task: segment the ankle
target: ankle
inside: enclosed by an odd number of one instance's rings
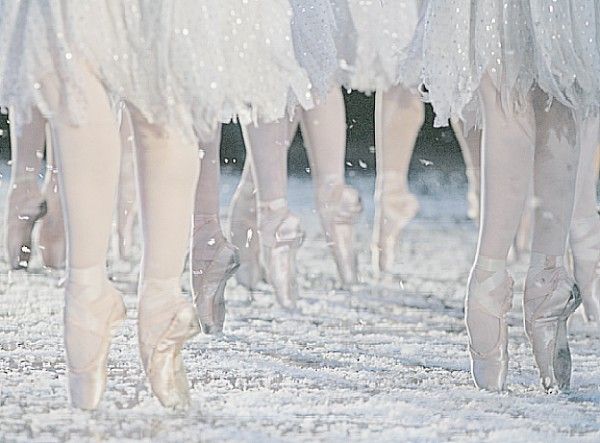
[[[376,192],[376,196],[380,197],[384,197],[387,195],[405,195],[410,194],[407,178],[407,173],[404,171],[386,171],[377,175]]]
[[[105,266],[96,266],[85,268],[69,268],[66,283],[66,299],[83,299],[91,301],[96,299],[103,295],[108,278]]]
[[[218,215],[194,215],[193,242],[193,258],[203,260],[211,260],[225,240]]]
[[[506,271],[507,265],[506,259],[496,259],[484,256],[477,256],[474,264],[471,270],[471,274],[475,279],[479,283],[483,282],[499,272]]]
[[[564,267],[565,263],[564,254],[560,255],[549,255],[542,253],[532,251],[530,260],[530,264],[528,273],[532,274],[533,273],[546,269],[553,269],[561,267]]]
[[[181,291],[179,277],[165,278],[158,278],[146,277],[142,275],[138,285],[138,304],[140,315],[149,314],[166,310],[173,306],[173,302],[179,298]]]
[[[276,230],[289,213],[287,202],[288,201],[284,198],[274,200],[259,202],[258,208],[259,208],[257,221],[259,234],[262,237],[271,237],[275,235]]]

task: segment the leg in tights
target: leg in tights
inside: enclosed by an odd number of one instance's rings
[[[596,167],[596,159],[598,152],[599,126],[598,117],[591,117],[583,121],[581,131],[581,151],[574,211],[569,240],[573,259],[573,269],[575,279],[581,291],[585,317],[589,320],[600,321],[600,291],[595,284],[597,264],[600,259],[600,220],[597,210],[597,189],[598,173]]]
[[[375,123],[375,137],[377,168],[375,195],[375,213],[371,246],[373,271],[376,278],[392,274],[395,262],[395,252],[401,231],[417,214],[419,205],[417,199],[410,192],[408,184],[408,171],[415,143],[424,119],[424,106],[416,96],[401,86],[396,86],[387,91],[376,92]]]
[[[517,113],[508,114],[501,109],[499,95],[489,78],[484,76],[481,87],[481,94],[484,112],[484,130],[482,144],[482,211],[477,256],[504,261],[513,242],[525,205],[531,180],[533,167],[535,135],[533,131],[534,125],[533,111],[529,108]]]
[[[414,146],[425,116],[423,104],[417,96],[401,86],[396,86],[385,92],[376,92],[376,110],[375,118],[377,171],[376,196],[380,196],[387,193],[399,195],[409,194],[408,181],[408,173]]]
[[[64,205],[64,210],[67,227],[69,270],[97,267],[104,268],[111,230],[119,174],[120,154],[120,142],[115,117],[105,92],[99,82],[91,74],[87,74],[85,92],[89,110],[85,122],[75,127],[62,117],[59,86],[49,84],[46,89],[49,103],[54,104],[55,111],[51,121],[55,141],[55,151],[58,162],[60,183]]]
[[[201,155],[199,160],[201,164],[200,174],[197,185],[195,198],[194,219],[194,258],[203,261],[211,261],[225,239],[222,231],[219,214],[220,210],[220,154],[221,128],[200,142]]]
[[[550,256],[562,257],[565,253],[569,229],[571,225],[579,159],[579,143],[577,143],[577,129],[570,111],[558,102],[554,102],[549,109],[545,109],[546,96],[536,92],[534,102],[536,110],[536,127],[537,131],[534,170],[535,219],[532,246],[532,252]]]
[[[526,333],[532,346],[542,385],[547,392],[568,390],[571,376],[571,358],[568,346],[566,321],[581,302],[579,291],[564,265],[564,258],[574,205],[580,150],[579,124],[572,111],[557,101],[548,106],[547,96],[538,90],[533,93],[536,118],[536,145],[534,165],[534,196],[535,206],[531,261],[524,287],[523,313]]]
[[[246,148],[251,157],[253,173],[257,191],[258,205],[258,228],[262,262],[265,268],[267,280],[273,287],[279,303],[286,308],[295,308],[298,291],[296,276],[296,252],[303,240],[303,236],[298,219],[290,214],[287,204],[287,160],[289,143],[289,121],[245,127]]]
[[[45,266],[52,269],[64,269],[66,261],[66,251],[65,226],[58,182],[58,169],[55,161],[54,146],[52,140],[52,132],[47,125],[46,132],[46,171],[42,191],[47,207],[47,214],[40,220],[38,230],[38,246]]]
[[[233,245],[237,247],[239,256],[240,266],[236,274],[237,282],[249,289],[253,290],[263,278],[262,271],[259,260],[260,250],[258,239],[257,216],[257,201],[249,151],[247,153],[239,184],[231,200],[229,211],[229,238]]]
[[[180,280],[190,243],[192,219],[195,193],[199,173],[198,150],[196,143],[186,138],[176,126],[160,127],[148,123],[140,113],[132,110],[131,114],[136,142],[136,160],[142,225],[143,249],[138,296],[139,309],[138,332],[142,361],[153,390],[163,405],[171,407],[185,407],[189,402],[189,390],[180,350],[186,340],[199,332],[195,310],[192,304],[181,296]]]
[[[479,220],[479,215],[480,192],[481,174],[481,131],[477,129],[473,129],[466,134],[461,122],[454,119],[451,122],[456,138],[459,143],[465,164],[468,183],[468,217],[473,220]]]
[[[344,177],[345,167],[346,141],[346,131],[345,106],[341,89],[333,88],[324,101],[309,111],[302,111],[302,132],[305,139],[313,177],[315,181],[318,196],[324,194],[322,198],[327,199],[327,192],[336,186],[342,185],[346,182]]]
[[[353,241],[354,233],[353,226],[362,208],[358,194],[355,190],[347,186],[345,180],[346,129],[345,105],[341,89],[334,86],[324,101],[311,110],[303,112],[302,127],[316,188],[317,205],[328,243],[331,247],[341,281],[343,286],[350,286],[357,282],[356,258]]]
[[[474,265],[469,279],[466,304],[466,321],[471,344],[473,376],[478,387],[503,390],[506,373],[506,361],[507,329],[505,318],[512,296],[509,279],[506,273],[506,262],[509,249],[513,242],[526,201],[533,171],[534,147],[534,112],[529,105],[518,112],[505,111],[502,107],[500,95],[489,77],[485,75],[480,86],[480,94],[483,108],[482,173],[482,207],[478,247]],[[494,358],[482,359],[476,355],[492,355]]]
[[[5,219],[5,236],[6,256],[12,269],[27,268],[32,246],[32,233],[35,222],[46,213],[46,207],[38,183],[44,149],[46,120],[37,109],[32,109],[31,120],[28,124],[21,124],[15,120],[11,125],[11,158],[12,162],[10,186],[7,196]]]
[[[83,97],[87,105],[85,118],[77,125],[72,125],[67,116],[69,111],[62,107],[62,86],[59,79],[50,76],[42,83],[42,91],[51,111],[49,121],[53,131],[53,138],[59,173],[59,181],[67,230],[68,251],[65,314],[65,336],[71,400],[75,406],[87,409],[94,409],[100,400],[104,388],[103,377],[111,328],[125,317],[123,301],[107,281],[106,264],[118,179],[120,155],[120,145],[116,121],[107,95],[101,83],[89,72],[82,68],[81,76]]]
[[[141,271],[142,279],[179,279],[184,267],[185,258],[188,250],[191,227],[191,217],[193,213],[195,189],[199,172],[198,151],[196,147],[174,128],[159,128],[146,122],[138,112],[131,112],[136,142],[136,154],[139,192],[141,205],[142,229],[144,245]],[[169,197],[164,196],[168,189]]]

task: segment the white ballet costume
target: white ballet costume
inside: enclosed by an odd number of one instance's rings
[[[354,251],[351,245],[339,246],[339,236],[352,237],[349,226],[361,208],[357,192],[345,185],[344,172],[345,138],[345,123],[343,97],[338,87],[348,77],[348,67],[352,65],[354,54],[353,42],[355,35],[348,5],[342,1],[320,2],[316,1],[292,0],[291,4],[293,9],[292,30],[297,59],[309,75],[315,107],[303,106],[298,97],[290,95],[290,103],[302,105],[295,112],[302,113],[297,118],[303,120],[304,134],[316,180],[317,199],[322,221],[331,244],[342,283],[351,285],[355,279]],[[295,252],[302,242],[303,236],[299,222],[289,211],[287,205],[287,151],[295,132],[295,123],[286,119],[276,124],[269,124],[246,128],[244,132],[246,145],[251,159],[246,161],[244,174],[233,202],[231,213],[250,219],[254,203],[250,190],[254,185],[247,180],[253,178],[257,190],[258,208],[258,226],[241,227],[241,223],[232,219],[232,240],[240,248],[255,248],[242,254],[250,259],[258,250],[247,233],[258,232],[261,240],[262,260],[267,279],[274,287],[278,302],[288,308],[294,308],[297,295]],[[242,261],[239,280],[252,288],[261,276],[260,270]],[[347,213],[343,220],[339,217],[341,205]],[[252,174],[248,173],[252,162]],[[285,239],[279,243],[275,238]]]
[[[24,124],[30,120],[32,108],[38,108],[51,124],[56,142],[61,190],[66,213],[68,252],[68,274],[66,288],[65,333],[71,402],[78,408],[96,409],[106,385],[106,365],[111,331],[125,316],[123,301],[106,277],[105,265],[119,174],[120,145],[114,106],[123,100],[130,110],[136,145],[136,158],[144,246],[139,287],[139,337],[141,358],[152,389],[163,405],[175,408],[186,407],[190,399],[180,351],[184,342],[199,331],[194,306],[182,297],[179,281],[188,248],[198,164],[195,135],[213,131],[219,122],[237,115],[248,121],[281,117],[289,104],[277,94],[307,90],[308,79],[295,60],[289,34],[288,4],[282,0],[240,2],[229,0],[215,4],[209,1],[92,0],[84,2],[74,0],[0,1],[0,38],[0,103],[16,111],[13,117]],[[248,59],[263,59],[247,77]],[[251,78],[256,88],[248,88],[238,77]],[[272,23],[263,17],[281,18]]]
[[[349,0],[358,35],[356,63],[349,83],[350,87],[369,94],[375,91],[375,140],[377,167],[375,197],[375,215],[371,247],[373,272],[377,280],[394,274],[395,252],[401,231],[418,212],[418,201],[408,188],[408,170],[415,142],[424,120],[424,106],[416,93],[407,87],[400,70],[400,54],[410,43],[417,25],[419,5],[417,0]]]
[[[483,123],[482,159],[483,164],[482,213],[477,257],[469,280],[466,304],[466,319],[470,340],[472,371],[476,385],[484,389],[501,390],[505,388],[508,338],[506,316],[512,301],[512,284],[506,270],[506,258],[524,208],[532,178],[536,202],[531,264],[525,287],[524,314],[526,331],[532,345],[543,387],[548,392],[569,389],[571,361],[566,332],[566,320],[580,302],[579,291],[564,267],[563,261],[573,208],[582,123],[588,114],[597,112],[600,88],[597,73],[600,66],[600,6],[592,0],[566,0],[561,2],[502,0],[430,0],[420,24],[415,41],[403,63],[406,74],[422,79],[427,98],[434,106],[437,126],[446,125],[450,117],[462,119],[468,127]]]

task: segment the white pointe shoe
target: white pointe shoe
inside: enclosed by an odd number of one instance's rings
[[[47,206],[47,214],[39,221],[38,236],[38,244],[43,261],[45,266],[52,269],[64,269],[66,261],[66,238],[65,227],[60,196],[58,190],[58,183],[56,171],[48,170],[47,173],[51,176],[45,181],[43,192]]]
[[[325,232],[326,240],[332,251],[341,283],[343,288],[349,289],[358,283],[357,258],[354,241],[356,222],[362,211],[362,205],[360,197],[357,191],[349,186],[340,185],[331,190],[319,193],[319,195],[326,193],[326,198],[318,198],[318,209]]]
[[[600,217],[595,216],[582,220],[574,221],[570,233],[570,238],[569,242],[573,259],[573,268],[574,276],[581,293],[584,318],[590,322],[600,322],[600,292],[597,290],[599,279],[596,273],[598,265],[600,261]]]
[[[260,282],[265,279],[260,262],[260,246],[258,237],[257,216],[257,205],[256,194],[252,186],[246,186],[242,183],[237,189],[232,199],[229,211],[230,229],[230,233],[229,237],[231,242],[238,250],[240,265],[236,272],[236,279],[239,284],[250,290],[254,290]]]
[[[508,364],[508,325],[506,317],[511,308],[513,295],[512,289],[513,281],[506,271],[506,262],[502,260],[495,260],[479,257],[475,266],[471,272],[468,283],[465,305],[465,318],[469,340],[469,348],[471,360],[471,372],[475,385],[480,389],[492,391],[501,391],[505,389]],[[490,276],[480,281],[476,277],[477,273],[487,274]]]
[[[288,212],[286,200],[280,199],[261,206],[261,219],[266,218],[262,214],[267,212],[270,223],[275,226],[275,230],[259,229],[262,262],[267,275],[267,281],[273,288],[278,302],[284,309],[295,310],[299,292],[297,280],[297,269],[296,258],[297,252],[304,240],[304,233],[301,229],[299,219]],[[265,233],[274,232],[270,235]]]
[[[565,269],[562,257],[548,256],[532,253],[532,266],[529,270],[525,285],[523,309],[524,313],[525,330],[533,349],[535,360],[539,370],[542,385],[546,392],[554,393],[568,390],[570,386],[571,368],[571,357],[567,334],[567,321],[569,317],[581,303],[581,298],[578,288]]]
[[[47,205],[40,193],[36,183],[17,183],[12,185],[8,193],[6,206],[7,210],[5,220],[5,241],[7,258],[12,269],[27,269],[31,255],[32,243],[32,234],[35,223],[47,213]]]
[[[239,266],[239,258],[237,249],[223,238],[216,240],[218,244],[211,247],[216,249],[214,256],[209,260],[202,259],[202,248],[205,244],[196,241],[196,232],[194,232],[194,239],[191,258],[192,268],[191,279],[194,302],[203,332],[207,334],[217,334],[222,332],[226,312],[224,294],[227,281],[232,277]]]
[[[469,188],[467,194],[467,204],[468,202],[467,216],[469,219],[474,221],[478,223],[480,215],[480,197],[478,192],[469,184]]]
[[[140,303],[138,321],[138,337],[142,362],[153,392],[164,407],[175,409],[185,409],[190,405],[189,385],[181,354],[181,349],[186,341],[200,332],[200,328],[193,304],[181,297],[180,293],[179,278],[166,280],[150,279],[141,280],[139,291]]]
[[[108,282],[103,268],[92,268],[70,272],[70,278],[66,286],[66,301],[64,313],[65,337],[70,399],[74,407],[87,410],[94,410],[98,405],[106,388],[107,370],[107,361],[112,335],[125,318],[126,311],[121,296]]]
[[[403,193],[389,193],[381,195],[375,197],[375,214],[371,247],[372,257],[372,265],[375,278],[379,279],[392,274],[396,259],[396,250],[401,232],[416,215],[419,210],[419,205],[418,201],[414,195],[410,193],[405,192]]]

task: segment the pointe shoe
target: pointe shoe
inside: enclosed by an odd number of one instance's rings
[[[357,258],[354,242],[354,226],[362,211],[362,205],[360,197],[356,190],[348,186],[341,185],[329,192],[326,199],[318,199],[318,207],[328,244],[332,250],[342,287],[348,289],[358,283]]]
[[[138,325],[138,336],[142,362],[153,392],[164,407],[181,410],[186,408],[190,405],[189,385],[180,350],[186,341],[200,332],[200,328],[193,304],[178,295],[180,291],[178,278],[166,280],[141,279],[139,293],[140,301]]]
[[[235,247],[223,239],[214,256],[211,260],[204,260],[195,257],[194,250],[192,250],[192,286],[194,301],[202,330],[206,334],[217,334],[222,332],[225,316],[225,305],[224,294],[226,283],[233,275],[239,266],[239,256]]]
[[[296,254],[304,239],[304,233],[300,227],[300,220],[287,211],[287,204],[284,199],[279,211],[273,206],[261,210],[280,212],[279,216],[271,220],[280,220],[273,234],[269,236],[264,229],[259,230],[261,250],[261,259],[266,272],[267,282],[272,285],[278,302],[284,309],[295,310],[299,292],[297,281]]]
[[[600,322],[600,292],[596,289],[598,285],[599,281],[596,271],[600,260],[600,217],[595,215],[587,219],[575,221],[572,224],[569,242],[572,254],[574,276],[581,293],[584,318],[590,322]]]
[[[65,335],[69,388],[71,403],[74,407],[86,410],[96,409],[105,390],[107,375],[107,361],[112,335],[125,318],[126,311],[121,296],[108,282],[105,277],[100,277],[104,287],[98,288],[98,284],[87,284],[84,276],[76,279],[70,279],[66,288],[67,300],[64,311]],[[102,275],[103,270],[91,269],[82,272]],[[87,293],[98,291],[102,294],[95,298],[90,298]],[[97,280],[93,277],[91,281]]]
[[[230,222],[230,233],[229,237],[231,242],[238,250],[240,265],[236,272],[236,279],[239,284],[250,290],[254,290],[260,282],[264,280],[264,275],[260,263],[260,246],[258,238],[257,217],[257,207],[256,194],[252,186],[244,186],[240,185],[236,191],[231,201],[229,218]]]
[[[393,274],[393,270],[396,259],[396,250],[400,233],[416,215],[419,210],[419,205],[418,201],[414,195],[410,193],[388,193],[376,197],[375,202],[376,206],[371,249],[372,255],[372,265],[375,278],[380,279],[385,275]]]
[[[35,183],[25,185],[13,184],[8,194],[7,203],[7,211],[5,221],[5,240],[7,259],[14,270],[27,268],[30,260],[32,245],[32,234],[35,223],[47,213],[47,204],[43,199]]]
[[[471,372],[476,388],[492,391],[501,391],[505,389],[508,366],[508,325],[506,317],[511,308],[513,293],[513,281],[507,273],[505,261],[488,259],[480,256],[469,278],[465,306],[465,318],[469,340],[469,347],[471,362]],[[477,272],[492,273],[489,277],[480,282],[476,276]]]
[[[568,390],[570,386],[571,368],[571,357],[567,334],[567,321],[569,317],[581,303],[581,297],[578,288],[567,272],[562,263],[562,257],[550,257],[532,253],[532,266],[529,270],[525,285],[523,309],[524,313],[525,330],[533,349],[535,360],[539,370],[542,386],[547,393],[554,393]]]
[[[38,244],[44,265],[49,268],[54,269],[64,269],[66,261],[66,248],[65,227],[60,197],[58,191],[58,182],[56,176],[56,171],[48,170],[46,173],[51,175],[50,179],[45,182],[43,192],[47,206],[47,214],[39,221],[38,236]]]
[[[470,184],[469,189],[467,193],[467,204],[468,202],[467,216],[469,219],[474,221],[479,222],[480,210],[480,200],[479,193],[474,190]]]

